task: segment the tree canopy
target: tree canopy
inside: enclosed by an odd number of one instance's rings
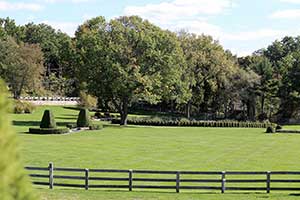
[[[126,124],[128,111],[146,107],[152,109],[180,114],[185,114],[187,118],[199,118],[204,115],[216,116],[220,114],[225,118],[244,120],[271,120],[285,121],[291,118],[300,118],[299,61],[300,37],[286,37],[275,41],[266,48],[258,50],[251,55],[244,57],[239,57],[224,49],[221,44],[209,35],[198,35],[183,31],[175,33],[161,28],[137,16],[125,16],[116,18],[109,21],[100,16],[89,20],[78,26],[74,38],[46,24],[38,24],[30,23],[23,25],[16,25],[15,21],[9,18],[0,18],[0,75],[7,83],[15,99],[22,95],[47,95],[78,96],[81,92],[98,98],[98,106],[104,111],[110,110],[120,112],[122,124]]]

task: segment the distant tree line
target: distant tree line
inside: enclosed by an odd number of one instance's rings
[[[75,96],[82,92],[95,96],[101,109],[119,111],[121,118],[121,124],[126,124],[129,110],[151,108],[164,111],[183,114],[188,118],[196,118],[202,114],[221,115],[225,118],[253,121],[271,119],[278,121],[284,121],[291,118],[297,118],[300,107],[300,37],[285,37],[281,40],[277,40],[265,49],[261,49],[246,57],[238,57],[226,50],[215,40],[211,36],[203,35],[197,35],[182,31],[176,33],[162,29],[146,20],[136,16],[121,17],[108,21],[103,17],[98,17],[88,20],[78,28],[73,38],[45,24],[36,24],[16,25],[14,21],[8,18],[0,20],[0,75],[8,84],[13,95],[17,99],[21,94],[36,95],[58,95]]]

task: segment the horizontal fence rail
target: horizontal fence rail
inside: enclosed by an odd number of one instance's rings
[[[125,189],[131,191],[134,189],[165,189],[174,190],[178,193],[182,190],[216,190],[225,193],[225,191],[264,191],[269,194],[272,191],[300,191],[300,171],[265,171],[267,172],[259,171],[254,172],[246,171],[205,171],[166,171],[144,170],[126,170],[104,169],[91,169],[69,168],[62,168],[54,167],[53,163],[50,163],[48,167],[25,167],[25,169],[29,171],[29,176],[33,179],[32,183],[36,185],[48,186],[51,190],[55,186],[62,187],[83,188],[88,191],[91,188]],[[282,185],[276,187],[271,185],[280,183]],[[63,183],[60,181],[62,180],[67,181]],[[62,173],[72,173],[67,175]],[[158,183],[161,185],[156,185],[153,183]],[[294,185],[298,183],[298,188]],[[285,177],[289,175],[289,179]],[[34,171],[37,173],[32,173]]]

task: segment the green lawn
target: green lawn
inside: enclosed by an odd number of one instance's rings
[[[14,126],[19,136],[24,165],[37,166],[47,166],[50,161],[54,162],[55,166],[66,167],[95,168],[128,169],[193,170],[251,170],[295,170],[300,171],[300,135],[279,134],[273,135],[265,134],[263,129],[215,128],[178,128],[136,127],[131,126],[126,128],[108,125],[101,131],[82,132],[68,135],[32,135],[24,133],[29,127],[37,125],[42,116],[43,110],[47,107],[40,107],[33,115],[13,115]],[[276,193],[271,195],[252,193],[226,194],[224,195],[197,191],[189,194],[184,194],[146,192],[96,191],[69,190],[56,189],[52,191],[45,189],[37,189],[44,199],[172,199],[291,199],[300,198],[295,195],[287,193]],[[79,111],[72,109],[65,109],[61,107],[51,107],[58,122],[62,125],[67,122],[75,122]]]

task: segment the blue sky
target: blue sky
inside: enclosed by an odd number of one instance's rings
[[[300,27],[298,22],[300,19],[300,0],[193,0],[0,0],[0,17],[9,17],[15,19],[18,24],[24,24],[29,22],[42,23],[47,23],[62,31],[72,35],[79,24],[90,18],[97,16],[104,16],[108,19],[123,15],[138,15],[149,20],[160,27],[174,31],[184,29],[197,34],[207,34],[211,35],[223,45],[227,49],[240,56],[247,55],[258,49],[265,47],[273,41],[287,35],[294,36],[300,35]]]

